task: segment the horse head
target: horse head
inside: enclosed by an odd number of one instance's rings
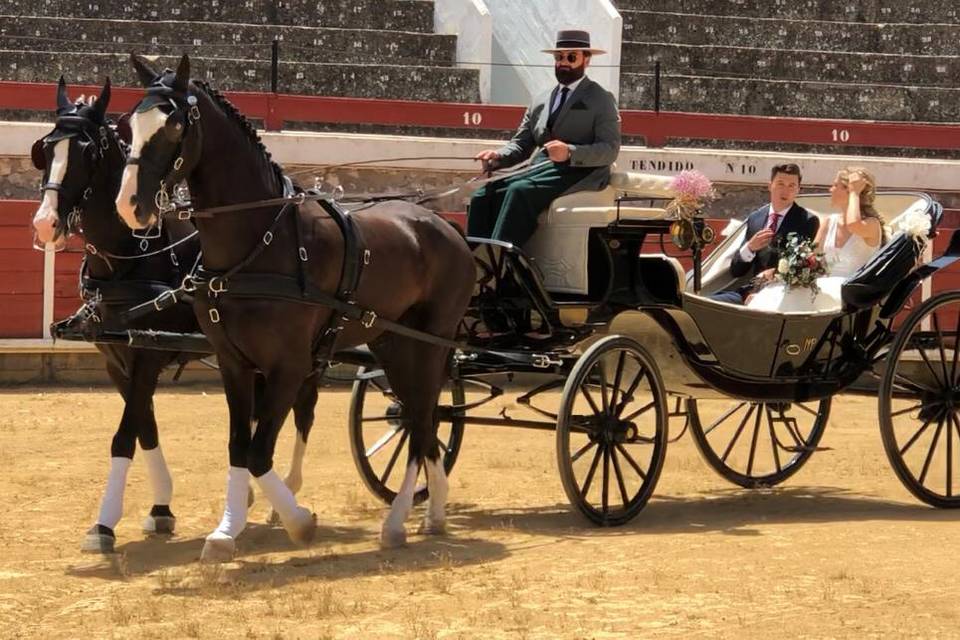
[[[31,152],[33,164],[42,174],[41,190],[42,201],[33,218],[35,244],[53,242],[58,249],[63,247],[69,234],[80,232],[82,225],[81,218],[94,191],[94,184],[99,172],[106,168],[104,161],[114,149],[122,156],[123,151],[117,136],[106,117],[111,91],[110,79],[106,80],[99,97],[81,98],[74,102],[69,99],[65,80],[61,77],[58,85],[55,129],[34,143]]]
[[[190,64],[188,56],[183,56],[175,72],[170,70],[158,71],[142,56],[132,55],[131,60],[141,82],[146,89],[146,94],[136,106],[130,119],[131,141],[131,153],[124,171],[120,190],[116,200],[116,208],[122,220],[132,229],[141,229],[156,224],[170,204],[172,192],[176,185],[190,174],[199,161],[201,146],[198,100],[195,89],[190,81]]]

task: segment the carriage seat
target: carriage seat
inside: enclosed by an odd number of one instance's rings
[[[588,294],[588,243],[590,229],[606,227],[618,219],[617,196],[622,193],[632,196],[656,199],[673,198],[673,193],[669,188],[671,177],[631,172],[618,172],[614,166],[611,176],[610,185],[600,191],[581,191],[559,197],[538,218],[538,229],[524,247],[527,253],[535,259],[544,277],[545,287],[549,292],[580,294]],[[661,206],[637,206],[631,202],[624,202],[619,209],[619,220],[640,220],[663,219],[667,214]]]

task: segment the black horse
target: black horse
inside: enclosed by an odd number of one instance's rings
[[[200,242],[193,223],[173,220],[148,237],[135,238],[116,213],[115,203],[127,155],[122,135],[106,117],[110,96],[109,79],[97,100],[70,102],[62,77],[57,92],[57,118],[54,131],[35,142],[32,151],[35,166],[43,172],[42,201],[33,219],[36,241],[63,246],[69,234],[82,234],[86,249],[81,272],[81,293],[87,303],[70,319],[58,328],[96,337],[112,330],[147,328],[177,333],[199,333],[196,317],[189,304],[179,304],[131,322],[122,316],[131,307],[179,286],[199,257]],[[115,543],[114,528],[120,519],[127,474],[138,440],[146,461],[155,502],[142,527],[146,533],[173,534],[176,519],[171,511],[172,480],[161,451],[152,400],[161,371],[167,366],[201,356],[195,353],[134,348],[121,344],[96,344],[105,357],[108,374],[126,403],[112,443],[110,472],[97,521],[87,534],[81,550],[111,554]],[[295,410],[298,436],[288,483],[294,491],[299,489],[304,448],[313,420],[316,391],[315,380],[301,388]]]
[[[266,152],[254,129],[225,98],[202,82],[189,80],[189,59],[184,55],[176,72],[160,73],[136,55],[132,61],[147,92],[131,120],[133,149],[116,205],[121,217],[132,229],[144,228],[162,216],[169,192],[182,178],[187,181],[194,206],[210,213],[197,221],[203,252],[204,283],[195,296],[195,309],[203,331],[216,350],[230,410],[230,462],[232,469],[250,469],[295,542],[309,539],[315,527],[315,516],[299,506],[272,470],[275,440],[301,382],[336,350],[367,343],[383,368],[402,408],[402,425],[410,435],[410,454],[402,487],[382,527],[381,542],[385,547],[404,543],[406,536],[404,523],[411,510],[418,472],[425,465],[430,499],[423,530],[429,533],[443,530],[447,483],[438,454],[435,407],[448,372],[449,347],[383,331],[383,318],[450,340],[469,302],[475,277],[474,261],[462,234],[435,213],[406,202],[384,202],[341,219],[330,213],[324,203],[305,199],[300,205],[275,201],[289,193],[283,173]],[[363,322],[347,321],[328,307],[290,293],[294,290],[334,293],[369,311]],[[220,528],[208,537],[202,558],[216,560],[233,557],[233,532]],[[264,400],[253,409],[253,376],[257,370],[265,377]],[[356,288],[343,292],[343,272],[359,272]],[[228,490],[227,510],[240,499]],[[355,234],[341,232],[341,224],[355,228]],[[351,251],[355,239],[364,249]],[[213,211],[233,205],[232,212]],[[256,426],[251,435],[251,414]]]

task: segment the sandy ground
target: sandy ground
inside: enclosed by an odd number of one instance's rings
[[[916,503],[896,479],[883,454],[877,427],[875,399],[838,396],[822,447],[803,470],[778,490],[753,492],[731,488],[704,465],[688,436],[670,446],[656,495],[637,519],[621,529],[596,529],[568,510],[555,466],[553,434],[468,426],[463,452],[451,479],[450,536],[437,538],[412,537],[407,548],[381,552],[376,541],[383,509],[363,488],[350,458],[346,426],[348,390],[326,391],[308,453],[302,502],[317,512],[321,526],[316,544],[307,550],[293,547],[282,530],[264,525],[268,509],[261,498],[251,511],[253,523],[240,539],[238,561],[217,568],[197,565],[203,538],[220,519],[226,463],[226,405],[220,390],[163,391],[155,399],[161,438],[174,475],[178,535],[146,540],[138,527],[151,502],[142,461],[132,468],[116,556],[105,560],[78,553],[80,540],[95,516],[108,463],[110,438],[121,409],[120,398],[107,391],[43,389],[0,391],[0,514],[0,638],[362,638],[911,637],[960,637],[958,513],[938,511]],[[292,448],[292,427],[283,432],[277,466],[284,471]]]

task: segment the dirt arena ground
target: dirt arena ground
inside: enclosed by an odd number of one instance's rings
[[[308,453],[302,503],[316,510],[321,526],[316,544],[307,550],[293,547],[282,530],[264,525],[268,510],[262,499],[251,509],[252,524],[240,539],[238,561],[219,567],[201,567],[197,562],[204,537],[217,523],[222,507],[226,459],[226,405],[220,390],[163,390],[155,399],[162,442],[174,475],[178,535],[146,540],[138,527],[151,502],[142,462],[132,468],[116,556],[105,560],[78,553],[83,532],[93,523],[107,469],[110,438],[121,409],[119,398],[106,390],[8,389],[0,392],[0,638],[389,638],[894,637],[943,638],[960,636],[959,513],[937,511],[915,502],[889,469],[878,434],[875,400],[839,396],[822,444],[832,450],[817,453],[800,473],[775,491],[751,492],[729,487],[701,462],[689,436],[670,446],[657,493],[642,514],[625,528],[597,530],[569,511],[556,471],[553,437],[551,433],[468,427],[463,451],[451,479],[450,536],[428,539],[413,535],[407,548],[381,552],[376,541],[383,510],[362,485],[350,459],[346,425],[349,390],[337,389],[323,395]],[[284,472],[292,446],[292,428],[287,428],[279,446],[278,467]]]

